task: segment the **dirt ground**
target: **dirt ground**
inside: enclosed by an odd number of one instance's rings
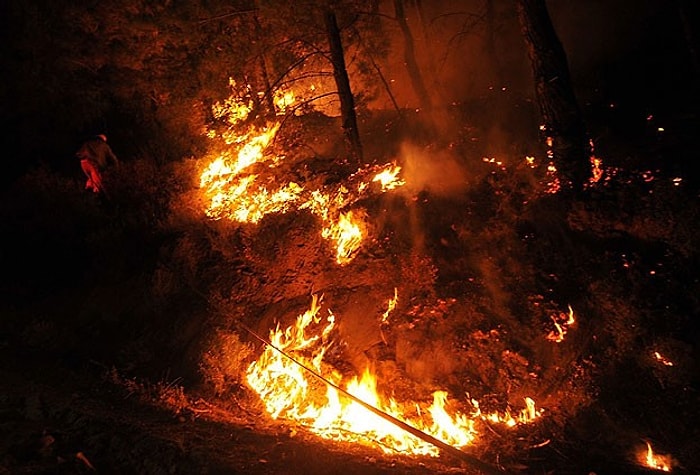
[[[2,356],[0,410],[0,473],[27,474],[147,473],[152,474],[377,474],[396,473],[417,474],[440,473],[475,473],[455,459],[434,459],[386,456],[377,450],[325,441],[292,426],[271,421],[263,415],[238,410],[234,412],[214,411],[210,404],[202,413],[184,412],[180,414],[147,404],[100,377],[100,368],[70,368],[46,359],[47,355],[26,355],[20,363],[4,349]]]

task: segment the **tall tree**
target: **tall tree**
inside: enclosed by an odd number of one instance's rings
[[[339,29],[335,12],[329,4],[324,12],[324,17],[330,50],[331,61],[333,68],[334,77],[338,90],[341,106],[342,127],[352,156],[355,161],[361,162],[363,156],[356,116],[354,99],[351,88],[345,62],[343,48]]]
[[[394,0],[394,4],[395,16],[401,30],[404,42],[404,61],[414,90],[418,98],[422,109],[429,112],[432,108],[430,96],[423,80],[416,58],[414,40],[406,16],[404,5],[404,0]]]
[[[516,0],[517,9],[522,33],[528,52],[534,78],[536,97],[544,124],[545,133],[552,139],[552,149],[557,168],[571,182],[573,191],[579,191],[587,179],[589,172],[589,146],[583,119],[572,86],[566,54],[552,24],[545,0]]]

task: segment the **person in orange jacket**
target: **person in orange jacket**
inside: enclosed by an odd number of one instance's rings
[[[103,179],[103,173],[109,166],[113,165],[118,166],[119,162],[116,156],[107,142],[107,136],[100,134],[85,142],[76,153],[76,157],[80,160],[81,167],[87,179],[85,188],[95,193],[103,193],[106,197],[107,195]]]

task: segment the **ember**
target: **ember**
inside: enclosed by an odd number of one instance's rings
[[[562,342],[570,326],[575,323],[574,312],[570,305],[569,310],[568,316],[563,312],[559,314],[556,319],[553,315],[551,318],[556,329],[552,331],[547,335],[547,340],[549,340],[558,343]]]

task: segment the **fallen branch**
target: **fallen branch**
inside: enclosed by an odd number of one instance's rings
[[[435,446],[441,449],[446,453],[466,463],[485,474],[492,475],[503,473],[495,467],[482,461],[477,458],[462,451],[406,423],[369,404],[333,383],[312,369],[305,365],[275,346],[269,341],[258,334],[240,321],[238,325],[258,340],[276,351],[317,378],[330,387],[343,394],[376,415],[418,438]]]

